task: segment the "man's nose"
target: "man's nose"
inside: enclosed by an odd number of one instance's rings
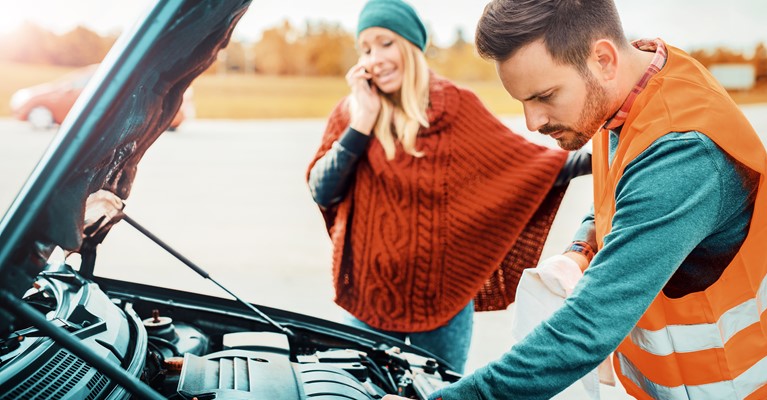
[[[548,118],[543,110],[538,107],[531,106],[527,105],[523,105],[524,112],[527,129],[532,132],[537,131],[548,123]]]

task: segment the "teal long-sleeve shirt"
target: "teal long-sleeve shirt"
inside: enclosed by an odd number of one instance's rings
[[[693,132],[669,133],[656,141],[627,166],[616,189],[616,208],[611,231],[605,238],[603,246],[564,305],[499,359],[432,395],[430,399],[456,400],[487,399],[548,399],[563,390],[593,369],[615,349],[630,331],[661,290],[670,297],[677,297],[706,288],[718,278],[744,240],[752,213],[758,175],[733,160],[706,136]],[[588,215],[576,237],[584,235],[593,227],[593,215]],[[619,141],[619,133],[610,132],[610,159]]]

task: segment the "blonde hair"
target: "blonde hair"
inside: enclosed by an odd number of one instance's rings
[[[424,153],[416,149],[416,137],[421,127],[430,127],[426,111],[429,104],[429,68],[423,52],[407,40],[399,36],[395,36],[395,42],[403,55],[403,63],[404,67],[402,85],[399,91],[391,94],[379,93],[382,102],[381,107],[374,129],[375,136],[381,144],[388,160],[394,159],[396,149],[396,141],[401,142],[404,152],[415,157],[422,157]]]

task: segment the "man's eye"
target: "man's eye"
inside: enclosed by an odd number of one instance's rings
[[[538,96],[538,100],[541,102],[546,102],[550,101],[553,96],[553,93],[549,93],[547,94],[546,94]]]

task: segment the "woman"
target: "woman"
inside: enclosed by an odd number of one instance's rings
[[[470,345],[474,310],[503,309],[511,303],[522,268],[536,265],[551,223],[570,178],[590,172],[590,154],[566,152],[533,144],[511,131],[488,112],[475,95],[430,72],[424,54],[427,43],[426,28],[412,7],[400,0],[370,0],[361,11],[357,31],[360,60],[345,75],[352,93],[340,102],[330,116],[321,145],[309,167],[308,180],[311,193],[321,209],[334,246],[333,271],[337,303],[351,314],[349,322],[394,336],[425,349],[447,362],[456,371],[463,372]]]

